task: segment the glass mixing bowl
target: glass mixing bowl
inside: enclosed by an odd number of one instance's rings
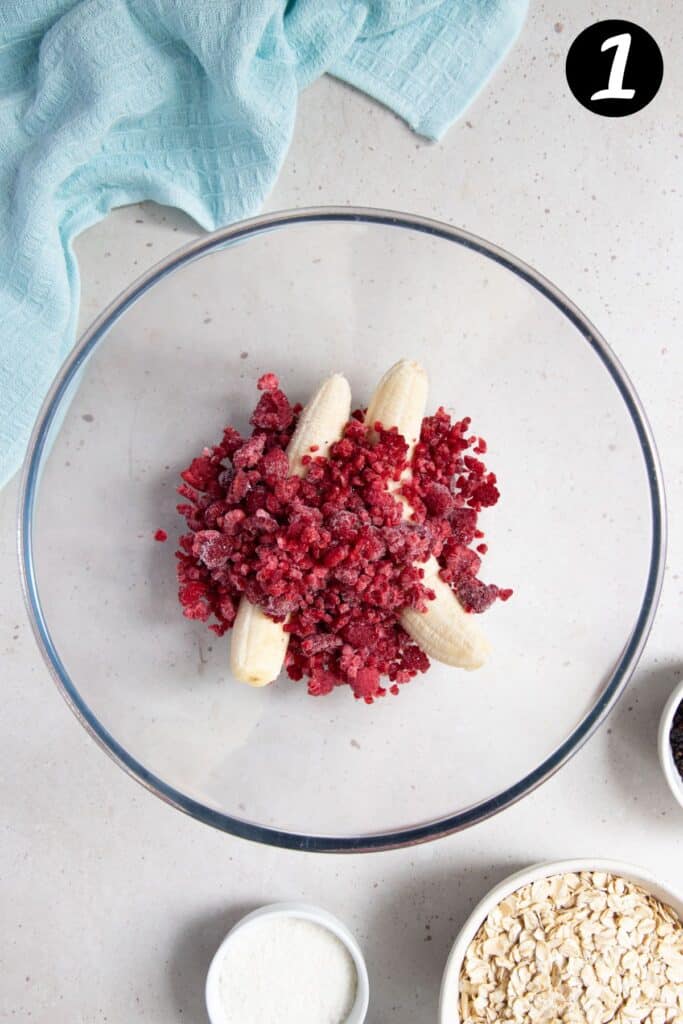
[[[634,390],[606,343],[576,307],[535,271],[496,247],[449,226],[413,216],[371,210],[326,208],[269,215],[203,237],[171,256],[129,288],[88,330],[60,372],[42,409],[27,455],[20,515],[20,553],[28,606],[40,648],[60,690],[85,727],[121,766],[162,799],[217,828],[251,839],[304,850],[369,850],[417,843],[477,823],[534,789],[568,759],[604,719],[626,686],[651,626],[661,582],[664,540],[662,483],[651,435]],[[347,686],[316,700],[286,677],[261,691],[242,686],[228,675],[227,641],[182,618],[176,597],[174,543],[184,525],[175,511],[178,472],[230,422],[245,428],[260,373],[275,371],[293,400],[304,400],[321,378],[336,369],[348,374],[357,405],[364,404],[382,372],[401,355],[422,361],[431,377],[430,409],[445,404],[489,441],[487,463],[498,475],[502,499],[482,516],[489,546],[484,576],[516,591],[509,602],[495,606],[481,619],[494,651],[486,667],[468,674],[434,663],[429,672],[372,706],[354,700]],[[170,543],[154,542],[157,527],[169,531]]]

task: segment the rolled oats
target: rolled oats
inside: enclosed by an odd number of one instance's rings
[[[460,977],[460,1014],[462,1024],[669,1024],[683,1024],[683,923],[673,911],[635,884],[603,872],[580,872],[540,879],[505,898],[490,914],[466,951]]]

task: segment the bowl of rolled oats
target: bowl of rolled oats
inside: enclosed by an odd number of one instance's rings
[[[464,925],[452,949],[444,972],[440,1002],[440,1024],[683,1024],[683,895],[656,880],[641,868],[609,860],[570,860],[536,865],[508,877],[482,900]]]

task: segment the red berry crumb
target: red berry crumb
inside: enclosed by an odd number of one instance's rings
[[[275,391],[279,389],[279,378],[273,373],[267,373],[258,378],[257,387],[259,391]]]
[[[386,487],[407,468],[407,444],[396,430],[377,429],[372,441],[363,424],[363,410],[356,410],[327,456],[305,455],[306,478],[289,476],[286,450],[302,408],[289,402],[274,374],[266,373],[257,382],[262,393],[251,418],[252,432],[249,438],[226,426],[220,443],[203,451],[182,474],[178,510],[188,525],[176,551],[180,601],[185,617],[210,623],[209,627],[220,636],[233,626],[241,597],[259,605],[273,619],[284,622],[289,638],[285,667],[292,680],[306,680],[309,693],[319,697],[347,684],[356,698],[369,704],[428,669],[429,659],[400,626],[400,613],[406,606],[423,610],[434,595],[423,583],[421,564],[432,555],[439,560],[442,578],[450,585],[467,611],[482,612],[498,599],[507,600],[512,594],[477,578],[487,545],[469,546],[484,533],[476,527],[479,511],[499,500],[496,478],[472,452],[483,454],[486,442],[469,432],[470,418],[454,422],[442,408],[425,420],[410,465],[411,477],[401,490],[415,511],[409,521],[403,518],[401,505]],[[167,540],[166,532],[158,529],[155,539]]]
[[[164,542],[168,539],[168,535],[166,531],[160,528],[155,531],[154,537],[155,541]]]

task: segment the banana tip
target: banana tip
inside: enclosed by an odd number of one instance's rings
[[[417,361],[403,357],[395,363],[389,372],[401,370],[405,369],[418,374],[425,376],[427,375],[426,369]]]

